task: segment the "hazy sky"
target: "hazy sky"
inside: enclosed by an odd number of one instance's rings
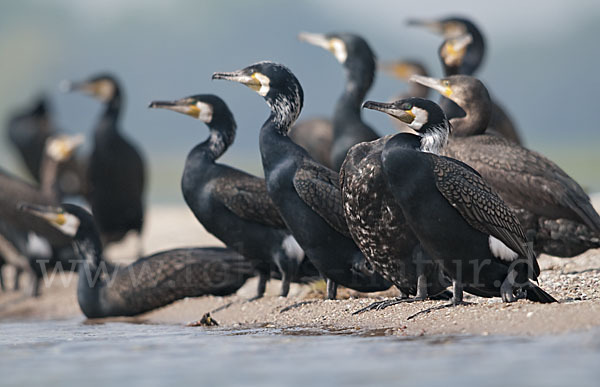
[[[150,163],[152,184],[150,194],[151,200],[179,200],[179,179],[187,151],[208,134],[204,124],[171,112],[148,110],[147,103],[153,99],[173,99],[199,93],[215,93],[224,99],[235,114],[239,130],[236,143],[222,160],[259,174],[258,131],[268,114],[266,105],[258,95],[238,85],[210,80],[212,72],[234,70],[260,60],[268,59],[282,62],[293,70],[302,83],[305,93],[305,107],[301,118],[330,115],[344,83],[342,68],[327,51],[296,41],[299,31],[322,32],[347,31],[361,34],[368,40],[380,60],[408,57],[422,60],[434,75],[441,75],[436,52],[441,40],[425,31],[407,27],[404,20],[415,17],[435,18],[456,14],[471,17],[483,30],[489,47],[485,63],[479,75],[514,118],[530,147],[548,155],[587,186],[600,190],[598,145],[600,137],[597,121],[600,59],[597,40],[600,35],[600,2],[594,1],[503,1],[499,2],[461,1],[195,1],[99,0],[0,1],[0,50],[2,57],[0,76],[0,122],[5,122],[9,113],[43,91],[52,97],[57,122],[65,131],[90,134],[101,108],[97,102],[80,95],[62,95],[56,90],[60,80],[85,78],[99,71],[112,71],[122,80],[127,102],[122,122],[123,132],[140,144]],[[399,82],[379,74],[367,98],[384,101],[406,87]],[[16,173],[22,170],[3,137],[0,147],[0,166]],[[362,117],[381,133],[392,133],[393,127],[383,115],[366,111]]]

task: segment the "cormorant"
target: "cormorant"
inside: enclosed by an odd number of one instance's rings
[[[490,116],[491,106],[489,95],[483,83],[477,79],[469,76],[457,75],[439,79],[417,76],[413,76],[413,80],[436,90],[458,104],[465,113],[465,117],[449,119],[453,127],[469,136],[452,138],[445,150],[446,155],[460,160],[475,168],[515,211],[534,245],[536,251],[560,257],[570,257],[580,254],[588,249],[600,247],[600,217],[594,209],[588,196],[580,186],[558,166],[544,156],[501,138],[483,134]]]
[[[213,74],[213,79],[223,79],[241,83],[251,88],[264,98],[271,111],[269,117],[260,130],[259,142],[268,194],[274,202],[286,224],[311,261],[328,281],[328,298],[335,298],[336,283],[360,291],[376,291],[388,289],[391,285],[378,274],[367,274],[364,257],[351,238],[343,212],[338,173],[323,166],[312,160],[305,150],[290,140],[287,134],[289,129],[300,113],[303,103],[303,93],[300,83],[288,68],[277,63],[265,61],[254,64],[238,71]]]
[[[81,144],[84,139],[80,136],[63,136],[51,136],[47,141],[41,168],[41,187],[35,187],[5,172],[0,171],[0,232],[2,239],[0,246],[0,252],[6,260],[19,269],[28,271],[32,277],[31,295],[38,295],[39,283],[43,275],[43,268],[50,268],[59,263],[69,269],[74,270],[69,260],[73,257],[70,240],[45,223],[34,217],[22,213],[17,210],[18,202],[24,200],[33,203],[48,205],[55,204],[59,201],[59,196],[56,186],[57,173],[61,164],[69,160],[77,146]],[[20,272],[16,274],[15,284],[18,284]]]
[[[80,308],[87,318],[98,318],[116,316],[135,316],[161,307],[186,297],[195,297],[209,294],[222,296],[234,293],[253,275],[253,269],[250,263],[237,253],[228,249],[215,247],[197,248],[184,248],[165,251],[142,258],[127,266],[115,267],[103,258],[102,245],[96,224],[90,213],[78,206],[67,204],[58,207],[21,204],[21,210],[38,217],[68,237],[72,239],[80,262],[77,295]]]
[[[530,247],[517,218],[511,210],[477,172],[462,162],[436,154],[445,146],[450,130],[450,125],[441,108],[433,102],[425,99],[412,98],[389,103],[366,101],[363,107],[386,113],[410,125],[412,132],[395,135],[385,144],[381,157],[384,174],[390,189],[407,222],[418,238],[424,250],[440,264],[453,281],[453,305],[462,302],[462,289],[479,296],[488,297],[501,296],[504,302],[511,302],[520,297],[539,302],[557,302],[554,298],[528,280],[537,280],[539,269],[534,251]]]
[[[458,75],[473,75],[478,69],[483,61],[485,52],[485,40],[480,30],[470,20],[459,17],[450,17],[439,20],[423,21],[413,20],[409,21],[409,25],[418,25],[426,27],[435,33],[444,36],[445,40],[440,47],[438,52],[444,69],[445,76]],[[522,144],[517,128],[504,109],[494,101],[492,115],[486,132],[506,138],[515,143]],[[443,97],[441,104],[448,118],[461,116],[463,112],[454,103]],[[464,135],[458,131],[454,131],[454,135]]]
[[[300,33],[299,38],[303,41],[321,47],[333,53],[335,57],[344,67],[346,71],[346,86],[344,92],[337,102],[333,118],[333,142],[331,148],[332,170],[339,171],[349,149],[357,143],[376,140],[379,136],[374,130],[362,121],[360,108],[366,94],[374,81],[376,65],[375,60],[375,55],[365,40],[359,36],[348,33],[314,34],[309,33]]]
[[[46,141],[52,136],[60,133],[51,120],[51,114],[49,99],[41,95],[32,106],[12,116],[8,123],[8,132],[9,138],[18,151],[31,176],[40,184],[40,174]],[[56,180],[58,190],[60,195],[76,195],[85,193],[84,178],[84,169],[82,160],[72,157],[69,161],[62,163],[58,172]]]
[[[145,168],[143,159],[137,148],[121,135],[118,121],[120,117],[123,100],[123,94],[118,82],[112,75],[101,74],[82,82],[73,83],[67,82],[62,85],[64,90],[83,92],[103,102],[106,108],[95,130],[93,149],[89,161],[87,178],[89,183],[89,201],[104,245],[121,240],[130,230],[138,234],[140,253],[141,255],[141,234],[144,216],[144,204]]]
[[[263,296],[272,266],[276,265],[282,276],[281,296],[287,296],[291,280],[297,279],[298,270],[305,256],[302,250],[286,227],[277,208],[268,195],[264,179],[259,178],[234,168],[215,162],[233,142],[236,132],[236,123],[230,110],[222,99],[214,95],[205,94],[192,96],[173,101],[155,101],[150,104],[150,108],[164,108],[188,115],[205,123],[209,127],[210,135],[207,140],[193,148],[186,161],[181,184],[184,199],[196,217],[205,228],[229,247],[250,260],[256,267],[260,275],[257,298]]]
[[[415,301],[442,294],[450,284],[449,280],[441,273],[440,266],[424,255],[418,240],[408,225],[387,184],[381,162],[381,155],[385,145],[394,136],[385,136],[377,140],[358,144],[350,149],[340,171],[340,180],[344,209],[349,231],[370,265],[400,290],[400,300],[377,302],[362,310],[380,309],[404,300],[409,295],[415,295]],[[449,298],[447,293],[441,298]]]

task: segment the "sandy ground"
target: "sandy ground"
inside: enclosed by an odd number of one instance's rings
[[[445,302],[430,301],[395,305],[381,311],[372,311],[357,315],[351,313],[375,301],[395,296],[396,291],[367,295],[343,289],[338,300],[323,300],[324,283],[308,285],[293,285],[288,298],[277,297],[280,282],[271,280],[267,289],[267,295],[262,299],[250,302],[245,301],[255,293],[256,279],[251,279],[234,296],[185,299],[136,318],[122,318],[110,320],[173,324],[185,324],[198,320],[207,312],[223,327],[269,327],[280,328],[301,327],[325,329],[342,332],[364,331],[400,335],[465,334],[503,334],[526,335],[547,334],[585,330],[600,326],[600,250],[594,250],[572,259],[560,259],[547,256],[540,257],[542,272],[539,285],[559,300],[561,304],[543,305],[521,300],[512,304],[504,304],[498,299],[485,299],[467,296],[468,305],[422,312],[430,307],[444,306]],[[42,295],[34,300],[18,292],[0,293],[0,321],[5,320],[85,318],[80,311],[76,299],[76,274],[63,274],[41,287]],[[219,241],[207,233],[198,223],[188,209],[182,206],[158,206],[150,209],[143,240],[146,253],[184,246],[221,245]],[[122,245],[107,251],[107,255],[116,262],[127,263],[134,260],[135,238],[129,238]],[[214,310],[227,304],[231,306],[219,311]],[[600,203],[597,195],[594,203]]]

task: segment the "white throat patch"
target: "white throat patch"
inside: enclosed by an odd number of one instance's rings
[[[259,90],[258,89],[258,94],[264,97],[269,93],[270,87],[270,79],[266,76],[262,74],[257,72],[252,75],[260,82],[261,86]]]
[[[489,238],[489,246],[491,251],[494,256],[502,260],[507,262],[511,262],[518,258],[518,254],[507,246],[501,241],[494,237],[490,235]]]
[[[212,121],[213,115],[213,106],[209,104],[203,102],[197,101],[196,106],[199,110],[199,114],[198,119],[208,124]]]
[[[420,130],[428,121],[428,112],[424,109],[418,108],[420,107],[413,106],[411,110],[411,111],[415,116],[415,117],[412,122],[408,125],[412,128],[416,130]]]
[[[340,63],[344,64],[348,56],[346,47],[345,43],[341,40],[336,38],[334,38],[330,40],[330,44],[331,50],[335,57]]]
[[[65,213],[61,215],[64,216],[64,222],[61,224],[55,224],[55,226],[65,234],[73,238],[77,233],[80,223],[79,219],[75,216],[69,213]]]

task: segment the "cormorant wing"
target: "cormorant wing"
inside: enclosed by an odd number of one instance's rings
[[[344,236],[351,237],[348,228],[344,214],[338,174],[332,170],[325,167],[311,160],[305,160],[304,163],[296,172],[293,179],[293,184],[299,196],[307,205],[327,222],[331,227]]]
[[[228,209],[239,217],[243,219],[279,229],[285,229],[286,226],[276,206],[269,196],[266,187],[264,179],[245,174],[237,174],[233,180],[230,175],[215,180],[215,192],[217,197]]]
[[[526,198],[529,203],[550,210],[557,207],[566,207],[572,211],[589,227],[595,230],[600,230],[600,217],[591,204],[589,197],[578,184],[555,163],[538,153],[514,144],[505,139],[495,136],[482,135],[463,138],[452,142],[452,146],[446,148],[448,156],[458,159],[475,166],[486,176],[486,180],[494,182],[494,186],[502,187],[501,194],[511,198]],[[472,149],[479,149],[474,153]]]
[[[540,270],[533,249],[526,243],[527,239],[516,216],[504,202],[487,184],[481,177],[453,160],[434,155],[430,155],[434,175],[436,182],[437,189],[471,226],[480,231],[496,238],[521,256],[527,258],[530,266],[534,271],[534,278],[538,275]]]

